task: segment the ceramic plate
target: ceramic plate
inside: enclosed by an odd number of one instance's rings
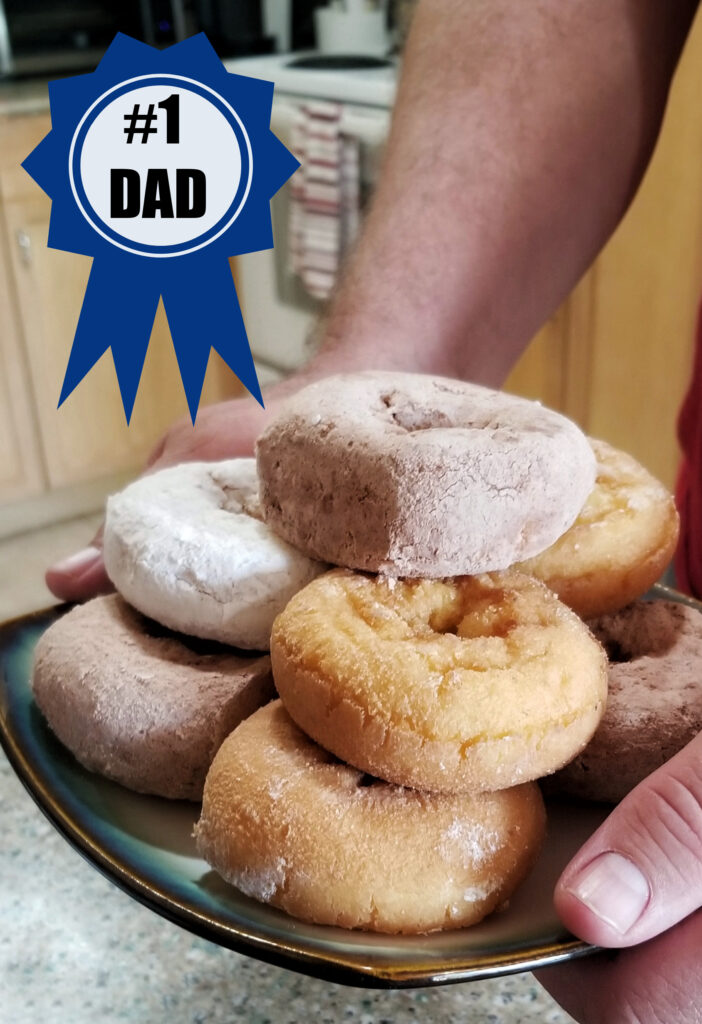
[[[197,854],[191,832],[198,815],[198,805],[135,794],[83,769],[51,734],[33,701],[30,686],[33,649],[43,630],[67,609],[56,608],[0,626],[0,739],[11,764],[35,801],[64,837],[117,885],[156,912],[199,935],[247,955],[330,980],[364,986],[393,987],[442,984],[536,968],[592,952],[593,948],[566,932],[553,912],[551,897],[555,881],[570,858],[606,816],[606,808],[584,804],[549,802],[547,841],[535,869],[510,902],[508,909],[469,929],[421,936],[385,936],[306,924],[248,898],[222,881]],[[676,593],[658,586],[656,596],[681,599]]]

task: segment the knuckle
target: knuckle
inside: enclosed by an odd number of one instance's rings
[[[693,868],[697,882],[702,882],[702,764],[693,760],[680,765],[671,762],[665,769],[655,773],[645,784],[645,798],[636,800],[637,820],[637,831],[641,831],[655,850],[660,850],[679,872],[689,879],[689,871]]]

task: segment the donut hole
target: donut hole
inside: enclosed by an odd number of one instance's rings
[[[610,663],[621,664],[644,658],[665,657],[681,641],[685,622],[680,606],[662,601],[651,602],[643,600],[634,603],[616,613],[590,621],[590,627],[607,652]]]
[[[466,581],[466,586],[457,588],[454,600],[433,611],[429,619],[429,626],[436,633],[454,635],[461,639],[467,640],[481,637],[504,638],[510,634],[517,624],[517,619],[506,592],[500,588],[476,588],[471,581]]]
[[[223,511],[238,514],[243,513],[259,521],[264,521],[258,495],[246,488],[226,484],[219,480],[214,480],[222,491],[218,507]]]
[[[409,433],[432,429],[450,428],[455,425],[452,418],[443,411],[420,404],[396,392],[381,394],[381,400],[384,406],[389,410],[392,420],[403,430]]]
[[[626,647],[616,639],[610,638],[603,643],[609,662],[613,664],[623,664],[633,661],[633,656],[632,651]]]
[[[494,436],[498,435],[503,442],[517,442],[519,433],[505,424],[501,416],[476,414],[476,409],[466,406],[463,400],[451,404],[455,407],[449,412],[415,400],[397,391],[381,394],[380,399],[395,424],[407,433],[414,433],[427,430],[454,428],[487,431]]]

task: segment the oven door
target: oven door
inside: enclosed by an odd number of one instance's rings
[[[289,231],[290,209],[290,187],[288,183],[273,197],[271,205],[275,249],[243,255],[237,259],[237,287],[250,344],[257,366],[261,370],[261,384],[290,373],[305,363],[311,354],[310,330],[323,304],[308,294],[291,265]],[[363,206],[373,188],[390,122],[390,111],[379,107],[344,105],[339,128],[344,135],[359,140],[360,190]],[[284,144],[295,151],[290,141],[297,106],[305,102],[305,98],[285,95],[275,97],[270,126]]]

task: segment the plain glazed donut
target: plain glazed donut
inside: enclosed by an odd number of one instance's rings
[[[646,592],[660,577],[673,555],[678,538],[679,520],[673,499],[664,486],[632,457],[602,441],[592,440],[591,444],[597,459],[597,482],[573,526],[547,550],[515,567],[542,580],[584,619],[619,610]]]
[[[199,800],[206,772],[222,740],[238,723],[274,695],[268,656],[244,656],[210,643],[174,636],[137,613],[115,594],[79,605],[52,624],[41,637],[36,648],[32,685],[36,702],[53,732],[83,766],[137,791],[178,799]]]
[[[587,744],[603,714],[608,666],[604,651],[581,620],[539,581],[515,572],[429,581],[372,578],[345,570],[333,570],[298,592],[274,623],[271,656],[276,688],[293,720],[318,743],[358,769],[393,783],[436,792],[472,792],[501,789],[548,774],[572,759]]]
[[[640,782],[677,753],[702,730],[702,616],[699,610],[673,601],[638,601],[613,615],[603,616],[591,622],[590,626],[604,645],[610,656],[608,703],[605,714],[592,740],[576,758],[548,781],[552,790],[597,801],[618,802]]]
[[[251,649],[268,650],[273,619],[297,590],[326,568],[303,555],[273,533],[261,520],[255,464],[254,459],[239,459],[216,463],[185,463],[140,478],[107,501],[104,537],[104,559],[108,576],[125,599],[144,614],[179,632]]]
[[[423,375],[373,371],[332,377],[313,383],[287,400],[281,412],[259,437],[256,448],[264,518],[278,534],[312,557],[343,566],[409,577],[441,577],[503,569],[548,547],[573,523],[595,482],[595,460],[586,438],[571,421],[530,401],[460,381]]]
[[[255,713],[224,741],[207,776],[201,816],[195,830],[198,851],[220,874],[247,895],[280,908],[294,916],[314,923],[394,933],[412,933],[459,928],[476,923],[507,899],[532,867],[544,835],[545,815],[538,787],[531,783],[493,794],[454,796],[422,793],[382,783],[338,762],[304,735],[277,701]]]

